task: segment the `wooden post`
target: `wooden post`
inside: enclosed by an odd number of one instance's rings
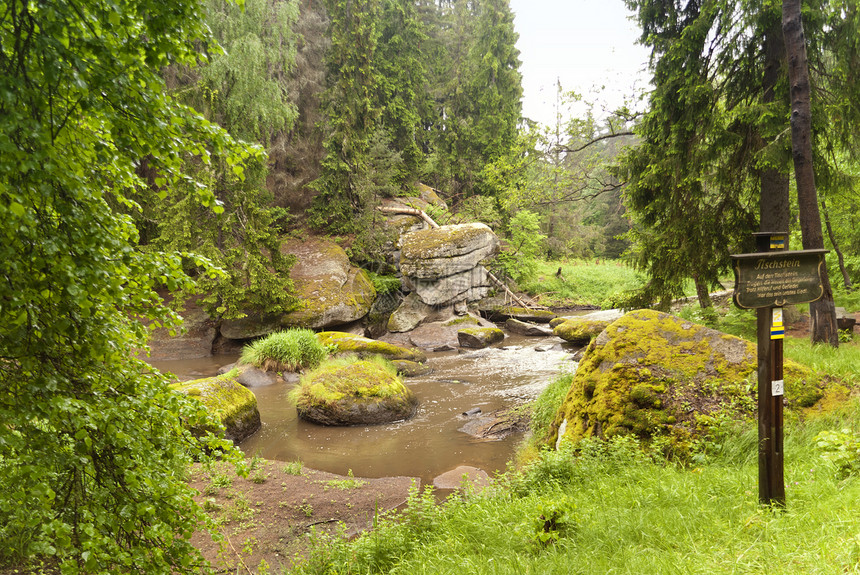
[[[768,306],[757,309],[758,392],[758,429],[759,499],[762,504],[785,506],[783,434],[783,342],[781,335],[783,320],[781,307]],[[758,252],[782,251],[787,249],[787,234],[756,233]],[[773,240],[781,238],[782,242]],[[775,315],[779,321],[775,322]]]

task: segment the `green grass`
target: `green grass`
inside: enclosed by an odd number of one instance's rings
[[[533,465],[505,477],[504,488],[483,494],[467,494],[439,506],[424,494],[414,492],[403,515],[381,519],[376,529],[352,541],[317,539],[315,550],[299,573],[486,574],[650,573],[730,574],[828,574],[860,571],[860,478],[842,479],[815,446],[815,435],[824,430],[856,427],[860,410],[854,403],[839,415],[803,422],[787,421],[785,478],[787,502],[785,511],[762,506],[757,501],[756,431],[751,421],[729,434],[722,450],[699,467],[680,467],[647,457],[633,439],[582,443],[578,455],[569,449],[544,453]]]
[[[541,261],[538,265],[538,270],[533,279],[523,282],[519,287],[531,296],[538,296],[541,304],[551,306],[595,305],[604,308],[613,308],[625,292],[641,287],[645,282],[644,276],[621,262],[606,260],[598,264],[591,261],[574,261],[567,263]],[[562,278],[557,278],[556,273],[560,266],[562,270]]]
[[[285,331],[275,332],[244,347],[241,354],[240,363],[253,365],[259,368],[274,371],[297,371],[304,368],[313,368],[319,365],[328,355],[327,349],[321,344],[313,331],[308,329],[290,329]]]
[[[811,368],[818,373],[824,373],[837,378],[852,386],[860,384],[860,344],[856,341],[841,343],[838,348],[820,344],[813,345],[808,338],[789,338],[784,339],[784,354],[786,358],[790,358]]]

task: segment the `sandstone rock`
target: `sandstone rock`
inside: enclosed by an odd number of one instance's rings
[[[277,315],[264,315],[256,313],[250,313],[242,318],[222,319],[219,330],[222,336],[230,340],[245,340],[259,337],[267,335],[281,329],[281,318]]]
[[[438,489],[462,489],[464,486],[468,488],[473,488],[479,491],[491,486],[491,480],[488,474],[483,470],[473,467],[463,465],[444,473],[433,479],[433,486]]]
[[[299,309],[287,313],[263,315],[251,313],[242,318],[222,320],[220,328],[221,335],[230,339],[248,339],[263,336],[286,327],[303,327],[313,329],[320,329],[343,325],[359,320],[367,315],[376,297],[376,292],[366,271],[351,265],[345,251],[335,243],[321,239],[291,240],[284,243],[282,253],[295,255],[297,260],[290,272],[300,303]]]
[[[421,230],[404,234],[401,238],[400,269],[404,276],[404,287],[418,294],[421,300],[428,305],[442,305],[459,301],[474,301],[485,295],[488,289],[486,271],[480,264],[498,250],[498,239],[488,226],[478,223],[473,223]]]
[[[217,374],[222,375],[235,370],[235,380],[246,387],[252,388],[268,386],[278,382],[283,381],[283,377],[274,372],[263,370],[251,365],[231,363],[218,369]]]
[[[606,438],[622,434],[634,434],[643,438],[668,435],[670,448],[678,455],[683,456],[693,438],[707,430],[709,423],[717,423],[717,416],[751,417],[755,410],[756,349],[752,343],[676,317],[650,310],[631,312],[608,326],[589,346],[574,376],[570,390],[556,413],[554,426],[543,442],[549,446],[557,443],[561,422],[567,421],[563,435],[574,441],[590,436]],[[819,381],[808,369],[790,361],[785,361],[785,378],[794,382],[786,394],[790,405],[808,405],[820,396]]]
[[[216,322],[198,305],[198,297],[186,300],[179,313],[183,320],[184,333],[177,333],[172,336],[166,328],[158,328],[151,333],[149,340],[149,356],[151,360],[167,360],[190,359],[212,356],[213,343],[217,336]],[[166,296],[165,299],[170,300],[173,296]]]
[[[393,369],[387,369],[378,362],[359,360],[352,362],[328,362],[303,377],[300,384],[289,396],[296,402],[297,411],[300,418],[320,425],[343,426],[386,423],[411,418],[417,410],[418,401],[413,392],[404,385]]]
[[[476,267],[442,277],[414,278],[404,275],[403,280],[404,289],[416,293],[423,302],[431,306],[440,306],[453,304],[462,301],[475,301],[486,295],[490,288],[487,271],[482,265],[476,265]]]
[[[591,339],[599,335],[611,322],[600,320],[590,320],[583,317],[572,317],[556,325],[553,329],[553,333],[557,336],[569,342],[580,345],[585,345],[589,343]]]
[[[389,360],[407,360],[421,363],[426,362],[426,355],[419,349],[409,349],[389,343],[343,332],[328,331],[318,333],[317,337],[322,344],[335,346],[339,353],[354,353],[362,357],[374,355],[379,355]]]
[[[405,298],[399,290],[378,295],[365,319],[365,325],[364,335],[375,339],[385,334],[389,329],[389,325],[391,316],[400,306]]]
[[[390,315],[387,326],[389,331],[394,333],[410,331],[414,329],[432,313],[432,307],[422,301],[416,293],[409,293],[403,300],[397,309]]]
[[[541,326],[526,322],[513,318],[508,318],[505,323],[505,328],[511,333],[527,336],[538,336],[545,337],[553,335],[553,330],[545,326]]]
[[[557,317],[555,313],[549,310],[535,310],[518,307],[494,305],[485,305],[479,304],[479,310],[483,316],[492,321],[496,322],[505,321],[511,318],[525,322],[538,323],[550,323],[553,319]]]
[[[172,386],[177,391],[201,401],[206,408],[217,417],[225,427],[224,437],[238,443],[250,436],[260,428],[261,424],[256,398],[252,392],[237,381],[235,377],[235,371],[230,373],[214,377],[195,380],[176,384]],[[201,433],[205,430],[196,430]]]
[[[529,417],[520,410],[507,408],[503,408],[489,413],[478,413],[472,416],[467,416],[467,412],[462,415],[468,417],[464,425],[457,430],[482,441],[498,441],[506,438],[513,434],[527,432],[529,427]]]
[[[416,377],[430,374],[434,369],[425,363],[419,363],[414,361],[404,360],[392,360],[392,363],[399,374],[405,377]]]
[[[501,341],[504,339],[504,332],[498,328],[482,327],[466,328],[458,330],[458,340],[461,347],[480,349]]]

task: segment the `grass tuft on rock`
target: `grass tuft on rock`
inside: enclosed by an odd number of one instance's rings
[[[308,368],[316,368],[328,355],[327,348],[320,342],[313,331],[308,329],[297,328],[273,333],[246,346],[243,350],[239,360],[239,364],[249,364],[267,371],[289,371],[293,372]]]

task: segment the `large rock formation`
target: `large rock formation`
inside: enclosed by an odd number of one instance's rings
[[[162,327],[156,329],[151,333],[149,341],[149,359],[154,360],[170,360],[187,359],[207,357],[212,355],[213,343],[217,334],[217,322],[211,318],[198,304],[200,297],[184,301],[178,313],[183,319],[182,332],[171,334],[171,330]],[[168,294],[164,296],[166,301],[172,300],[172,295]]]
[[[345,251],[335,243],[321,239],[291,240],[284,243],[282,252],[297,256],[297,261],[290,272],[301,308],[283,315],[262,317],[251,315],[244,318],[221,321],[221,335],[231,339],[246,339],[266,335],[284,327],[300,327],[320,329],[343,325],[357,320],[367,315],[376,297],[376,292],[366,272],[351,265]]]
[[[672,449],[679,453],[689,448],[690,439],[703,432],[720,417],[738,417],[751,416],[756,406],[754,397],[757,365],[755,346],[748,341],[669,315],[650,310],[633,311],[608,326],[589,346],[578,368],[569,391],[557,413],[546,443],[555,445],[560,435],[574,441],[590,436],[606,437],[631,433],[643,438],[668,436]],[[820,398],[819,381],[808,369],[790,361],[785,361],[785,376],[789,405],[808,405]]]
[[[488,226],[478,223],[431,228],[404,234],[401,238],[400,270],[403,275],[403,284],[407,290],[416,293],[422,302],[430,306],[452,305],[458,302],[475,301],[486,295],[489,288],[486,271],[481,263],[495,253],[499,243],[498,239]]]

